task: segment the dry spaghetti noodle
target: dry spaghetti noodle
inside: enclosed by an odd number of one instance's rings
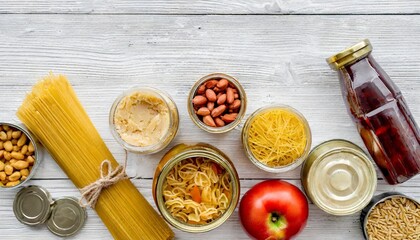
[[[65,77],[61,75],[57,76],[50,74],[34,86],[18,110],[17,115],[21,120],[41,141],[48,150],[55,160],[78,188],[82,188],[97,180],[100,174],[99,167],[104,159],[108,159],[114,167],[118,165],[89,118],[78,99],[74,91]],[[102,191],[95,208],[96,211],[115,239],[169,239],[173,238],[173,232],[135,187],[130,180],[126,179],[119,182]]]

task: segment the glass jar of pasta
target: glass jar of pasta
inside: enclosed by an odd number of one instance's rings
[[[152,189],[154,200],[160,212],[166,221],[176,228],[188,232],[204,232],[209,231],[219,226],[225,222],[235,210],[240,196],[240,188],[239,177],[233,164],[229,158],[217,148],[207,144],[200,143],[195,145],[190,145],[180,144],[174,147],[165,154],[158,165],[154,176]]]

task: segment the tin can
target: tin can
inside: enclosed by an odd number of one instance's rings
[[[322,143],[313,149],[304,163],[302,168],[301,175],[302,184],[307,195],[314,204],[327,213],[340,216],[353,214],[363,209],[369,202],[375,192],[377,181],[376,172],[373,163],[360,147],[348,141],[337,139]]]
[[[215,147],[208,144],[199,143],[195,145],[180,144],[175,146],[165,154],[157,166],[153,180],[152,190],[155,203],[164,219],[174,227],[186,232],[204,232],[209,231],[223,224],[231,215],[234,211],[238,203],[240,194],[240,184],[238,175],[234,166],[230,159],[225,154]],[[229,205],[223,214],[209,223],[200,225],[196,224],[189,224],[175,218],[169,211],[165,205],[165,201],[163,195],[163,186],[166,180],[166,177],[173,167],[182,161],[189,158],[193,158],[195,157],[200,157],[208,159],[218,164],[229,173],[231,181],[231,187],[232,191]]]
[[[361,212],[360,217],[360,221],[363,233],[365,239],[369,239],[367,231],[367,228],[368,218],[370,214],[377,205],[389,199],[391,199],[397,197],[402,197],[412,201],[414,203],[418,205],[416,206],[420,206],[420,203],[416,200],[404,194],[397,192],[387,192],[380,194],[373,197],[369,203]]]
[[[189,94],[187,103],[188,111],[190,117],[195,124],[201,129],[210,133],[224,133],[229,131],[235,128],[241,121],[245,114],[246,110],[247,103],[247,99],[245,91],[237,79],[233,77],[223,73],[213,73],[203,77],[196,82],[191,89]],[[195,111],[193,103],[193,99],[196,95],[199,88],[202,84],[213,79],[219,80],[224,79],[228,80],[229,84],[233,84],[237,90],[237,93],[241,102],[241,105],[239,111],[235,120],[224,126],[220,127],[212,127],[206,124],[200,120]]]
[[[4,122],[0,122],[0,126],[2,125],[6,125],[22,132],[30,141],[34,147],[34,155],[35,160],[27,178],[15,186],[12,187],[0,186],[0,189],[13,189],[17,188],[21,186],[31,179],[35,174],[36,171],[41,163],[43,159],[45,149],[43,147],[38,140],[26,127],[21,124],[16,124]]]

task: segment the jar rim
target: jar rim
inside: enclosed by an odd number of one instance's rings
[[[190,91],[188,98],[188,104],[187,102],[188,112],[190,117],[195,124],[197,126],[203,130],[212,133],[224,133],[230,131],[239,125],[245,114],[246,110],[247,102],[245,90],[236,78],[224,73],[212,73],[207,75],[206,75],[199,79],[193,86]],[[205,82],[217,78],[224,78],[230,82],[230,83],[234,84],[238,91],[239,96],[241,101],[241,106],[236,119],[232,122],[222,127],[210,127],[200,120],[194,110],[194,106],[192,101],[199,87]]]
[[[255,111],[249,116],[244,125],[241,136],[244,149],[247,156],[250,161],[255,165],[261,169],[268,172],[276,173],[280,173],[289,171],[294,169],[301,165],[308,155],[309,154],[312,142],[312,136],[309,124],[306,118],[299,111],[292,107],[288,105],[284,104],[272,104],[260,108]],[[303,124],[305,129],[306,139],[306,144],[303,152],[301,156],[290,163],[286,165],[273,167],[267,165],[259,161],[254,155],[250,149],[248,141],[248,137],[249,129],[252,123],[256,117],[265,112],[273,109],[284,109],[288,110],[295,115],[301,120]]]
[[[175,119],[171,112],[171,108],[168,103],[171,102],[174,107],[176,114],[175,118],[179,118],[179,113],[176,105],[174,101],[169,94],[159,89],[153,87],[143,86],[133,86],[120,93],[114,101],[110,109],[109,114],[109,126],[112,134],[115,140],[125,149],[129,151],[138,153],[143,154],[149,154],[157,152],[161,150],[167,146],[172,141],[176,134],[178,130],[179,124],[177,119]],[[128,96],[137,92],[146,92],[154,94],[154,96],[162,100],[169,112],[169,127],[166,132],[164,136],[159,139],[159,141],[153,144],[145,146],[136,146],[126,142],[122,139],[120,135],[117,131],[114,122],[114,116],[118,106],[123,99]],[[174,132],[170,130],[175,127],[176,128]]]

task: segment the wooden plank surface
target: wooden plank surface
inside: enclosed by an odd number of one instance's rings
[[[355,214],[350,216],[340,217],[330,215],[322,211],[312,204],[310,204],[310,213],[307,225],[300,235],[296,239],[334,240],[341,239],[362,239],[362,235],[359,220],[359,215]],[[14,192],[6,192],[2,195],[2,201],[0,201],[0,216],[2,216],[2,225],[0,229],[3,235],[8,239],[50,239],[57,238],[44,227],[30,227],[19,223],[11,212],[11,208],[13,204]],[[211,239],[248,239],[240,224],[237,209],[228,220],[228,221],[218,228],[208,233],[196,234],[186,233],[173,228],[176,235],[176,239],[200,239],[204,238]],[[94,211],[89,208],[87,222],[81,231],[69,239],[110,239],[111,236]],[[69,180],[33,180],[32,184],[40,185],[48,189],[54,198],[66,196],[80,196],[80,194]],[[398,186],[398,191],[407,194],[418,199],[420,198],[420,188],[419,190],[420,179],[417,178]],[[149,202],[153,203],[153,198],[151,194],[151,180],[144,180],[134,179],[132,181]],[[241,197],[251,187],[260,181],[258,180],[241,180]],[[383,181],[379,183],[377,193],[389,191],[394,191],[396,187],[386,185]],[[291,183],[300,186],[300,180],[287,180]]]
[[[148,3],[160,13],[152,15],[144,10],[147,15],[137,15],[142,4],[108,1],[101,5],[86,1],[63,1],[53,7],[49,2],[0,1],[0,13],[20,13],[0,15],[0,121],[17,121],[15,113],[25,94],[37,80],[51,70],[68,76],[88,113],[109,148],[120,162],[126,154],[109,133],[108,112],[113,101],[122,91],[134,85],[151,86],[170,92],[180,111],[180,132],[170,146],[159,153],[145,156],[129,153],[129,174],[138,188],[154,206],[151,196],[151,181],[157,162],[170,147],[178,143],[207,142],[221,149],[233,160],[241,178],[242,194],[261,180],[268,178],[283,178],[300,187],[300,168],[283,174],[267,174],[250,163],[244,154],[240,140],[240,127],[226,134],[213,135],[200,130],[194,125],[187,114],[186,101],[189,90],[197,79],[210,72],[225,72],[238,78],[247,93],[249,103],[246,117],[258,108],[273,103],[289,104],[303,113],[311,126],[314,145],[333,138],[343,138],[364,146],[347,114],[341,95],[336,73],[328,68],[325,58],[362,38],[369,38],[374,46],[374,56],[401,89],[416,120],[420,122],[420,61],[418,40],[420,36],[420,16],[416,15],[266,15],[233,15],[245,10],[235,11],[247,1],[232,1],[233,9],[200,6],[205,2],[197,1],[185,10],[177,2],[161,4],[165,6],[158,10],[159,2]],[[335,217],[324,213],[311,204],[308,225],[298,239],[361,239],[358,214],[346,217]],[[0,196],[0,231],[6,239],[49,239],[55,237],[45,228],[29,228],[17,222],[12,213],[11,206],[16,191],[1,191]],[[31,184],[43,185],[55,196],[80,196],[75,188],[51,158],[47,155]],[[176,231],[177,239],[248,239],[240,225],[237,212],[227,222],[212,232],[204,234],[190,234]],[[82,232],[71,239],[110,239],[110,235],[93,211],[89,211],[89,219]],[[420,199],[419,176],[402,185],[390,186],[380,179],[377,193],[395,190]],[[408,9],[402,0],[398,8],[392,5],[388,10],[393,13],[418,11],[417,2],[412,2],[413,7]],[[382,12],[388,9],[381,5],[376,8],[362,8],[358,4],[354,11]],[[200,15],[204,11],[219,11],[228,15]],[[198,15],[164,15],[177,8],[180,14],[193,13]],[[43,12],[51,13],[81,13],[77,14],[19,14],[25,12]],[[331,2],[334,13],[343,13],[339,4]],[[96,13],[122,13],[116,15],[86,14],[89,7]],[[325,10],[315,9],[315,14],[323,14]],[[17,8],[24,3],[28,3],[27,7]]]
[[[420,2],[416,0],[372,0],[368,1],[362,0],[343,1],[325,0],[256,0],[162,0],[155,1],[139,0],[109,0],[105,1],[87,0],[83,1],[75,0],[0,0],[0,13],[50,13],[54,14],[58,13],[67,14],[81,13],[86,14],[188,14],[292,14],[416,14],[420,13]]]

